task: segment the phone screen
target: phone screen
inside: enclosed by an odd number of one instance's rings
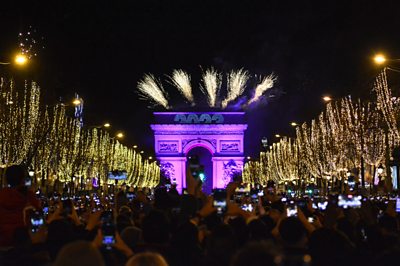
[[[241,207],[241,209],[245,211],[252,212],[253,210],[253,206],[250,204],[243,204]]]
[[[135,194],[132,192],[128,192],[127,191],[126,196],[129,201],[131,201],[135,198]]]
[[[360,208],[361,206],[361,202],[362,198],[361,196],[349,195],[339,195],[338,200],[338,206],[346,209],[349,208]]]
[[[31,229],[32,233],[36,233],[44,224],[44,218],[39,212],[35,211],[32,215],[30,220],[31,224]]]
[[[108,250],[112,249],[112,245],[115,244],[115,225],[113,219],[112,211],[105,211],[102,215],[102,230],[103,238],[102,243]]]
[[[227,195],[225,190],[221,189],[216,189],[214,192],[214,198],[213,205],[217,210],[218,214],[221,214],[225,212],[226,210],[227,205],[226,200]]]

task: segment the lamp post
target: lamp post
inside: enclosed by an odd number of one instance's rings
[[[17,54],[14,58],[13,63],[11,62],[0,62],[0,65],[10,65],[14,63],[15,65],[20,66],[26,65],[29,61],[28,57],[26,55],[19,53],[21,54]]]

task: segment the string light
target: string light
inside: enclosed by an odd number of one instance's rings
[[[33,169],[52,185],[55,181],[68,182],[73,181],[73,177],[97,177],[104,185],[111,181],[107,178],[109,170],[127,170],[127,185],[139,184],[143,187],[154,187],[160,182],[160,171],[157,163],[142,159],[142,154],[138,154],[135,149],[126,147],[110,136],[108,132],[95,128],[86,130],[81,127],[79,120],[67,116],[64,104],[48,107],[41,105],[40,100],[40,88],[33,82],[29,84],[25,82],[25,87],[22,91],[17,89],[12,81],[0,79],[0,167],[5,168],[11,165],[24,163]],[[12,100],[13,104],[5,104]],[[74,180],[79,182],[80,178]]]

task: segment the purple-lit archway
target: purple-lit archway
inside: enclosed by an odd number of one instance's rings
[[[232,175],[236,172],[241,172],[243,167],[244,153],[244,133],[248,126],[244,121],[244,112],[209,112],[205,113],[197,112],[154,112],[155,124],[150,125],[154,132],[156,157],[160,162],[161,167],[176,185],[179,191],[186,187],[186,163],[188,153],[197,147],[201,147],[207,149],[212,156],[212,176],[206,178],[212,178],[212,188],[224,188],[230,182]]]

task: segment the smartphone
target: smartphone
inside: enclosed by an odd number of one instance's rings
[[[32,179],[30,177],[26,177],[28,178],[25,178],[25,186],[26,186],[30,187],[32,184]]]
[[[111,250],[112,249],[112,245],[115,244],[115,230],[116,228],[114,223],[112,211],[104,211],[101,218],[102,224],[101,228],[103,236],[102,243],[107,250]]]
[[[318,202],[317,205],[318,209],[322,211],[325,211],[328,204],[328,201],[323,201],[325,202]]]
[[[295,205],[289,205],[287,208],[287,217],[296,217],[297,215],[297,206]]]
[[[30,222],[31,226],[31,230],[33,234],[34,233],[38,232],[41,227],[45,224],[43,215],[38,211],[34,211],[31,215]]]
[[[226,196],[227,198],[226,190],[222,189],[217,189],[214,191],[213,198],[214,196],[213,204],[213,208],[214,206],[217,210],[218,215],[219,214],[222,214],[226,212],[227,207]]]
[[[64,217],[68,217],[71,213],[72,215],[72,201],[69,199],[63,199],[62,202],[63,209],[62,214]]]
[[[253,211],[253,207],[252,204],[243,204],[241,207],[241,209],[245,211],[252,212]]]
[[[191,173],[194,179],[199,178],[199,167],[200,169],[199,157],[197,155],[193,155],[188,158],[189,160],[189,168]]]
[[[350,208],[360,208],[361,206],[361,204],[362,196],[350,195],[339,195],[338,200],[338,207],[341,207],[345,209]]]
[[[127,191],[126,196],[129,201],[133,201],[134,197],[135,199],[135,194],[132,192],[128,192]]]

